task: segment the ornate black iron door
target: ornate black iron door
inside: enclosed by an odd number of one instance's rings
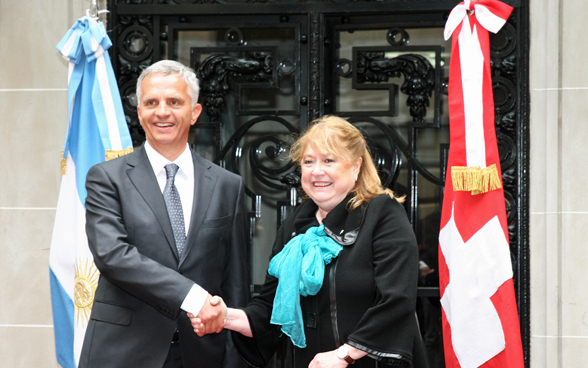
[[[449,142],[447,108],[447,81],[451,44],[442,38],[445,19],[457,1],[422,0],[417,2],[394,0],[373,1],[343,0],[322,1],[270,0],[109,0],[109,27],[115,47],[111,48],[128,121],[135,144],[140,144],[144,137],[136,116],[134,93],[136,79],[142,68],[160,59],[175,59],[193,67],[201,80],[200,102],[205,109],[191,133],[191,142],[201,155],[244,177],[250,202],[250,252],[252,293],[263,280],[276,229],[299,200],[297,168],[286,160],[288,148],[297,133],[306,129],[310,121],[325,114],[334,114],[347,118],[365,132],[384,184],[407,198],[406,208],[421,248],[422,271],[419,292],[419,316],[432,367],[443,367],[438,282],[436,278],[438,236],[446,157]],[[526,1],[512,0],[515,11],[503,29],[491,39],[497,134],[500,151],[522,335],[527,365],[529,344],[528,223],[528,6]]]

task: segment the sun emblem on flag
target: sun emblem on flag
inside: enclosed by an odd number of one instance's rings
[[[93,261],[88,258],[84,258],[79,257],[76,263],[75,269],[74,292],[74,301],[76,326],[85,327],[89,320],[90,315],[98,282],[99,272]]]

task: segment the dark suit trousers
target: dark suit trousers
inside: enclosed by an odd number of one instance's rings
[[[165,361],[162,368],[183,368],[183,364],[181,355],[180,342],[171,343],[169,351]]]

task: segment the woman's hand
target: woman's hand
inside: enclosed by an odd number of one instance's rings
[[[338,358],[336,354],[336,350],[326,352],[317,354],[314,358],[309,364],[309,368],[344,368],[348,366],[348,364],[345,360]]]
[[[337,354],[337,350],[333,350],[326,352],[317,354],[314,358],[309,365],[309,368],[343,368],[349,365],[345,360],[338,357]],[[353,359],[357,360],[367,355],[367,352],[355,348],[347,344],[343,344],[347,347],[349,356]]]

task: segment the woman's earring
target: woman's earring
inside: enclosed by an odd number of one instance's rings
[[[356,175],[355,181],[357,182],[358,176]]]

